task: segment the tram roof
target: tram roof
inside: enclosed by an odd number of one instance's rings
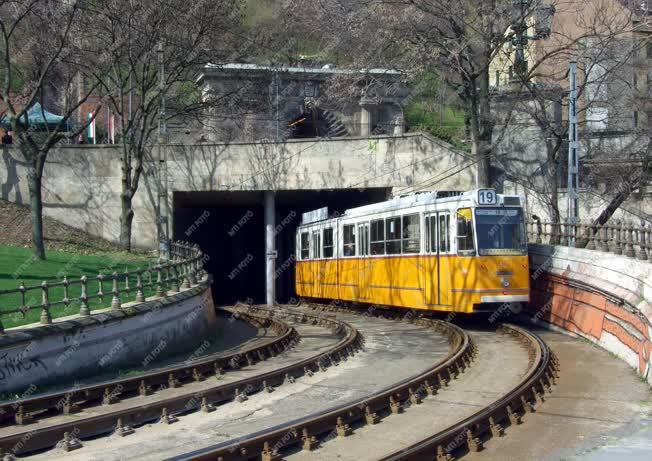
[[[395,197],[386,201],[345,210],[344,216],[349,217],[367,214],[374,212],[388,211],[392,210],[405,208],[416,205],[420,205],[463,200],[470,197],[475,191],[464,192],[460,191],[430,191],[426,192],[421,192],[408,195]]]

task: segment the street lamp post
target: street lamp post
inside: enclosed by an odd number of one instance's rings
[[[554,5],[541,3],[541,0],[512,0],[513,11],[511,28],[513,33],[511,41],[515,49],[515,57],[513,66],[512,81],[517,82],[527,82],[528,64],[525,54],[526,49],[530,40],[539,40],[548,38],[550,36],[552,27],[552,21],[555,11]],[[528,21],[529,17],[534,17],[534,27],[535,33],[532,37],[527,34],[529,28]]]

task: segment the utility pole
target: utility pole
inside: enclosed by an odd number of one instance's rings
[[[577,65],[575,61],[571,61],[569,76],[570,81],[569,102],[569,139],[568,162],[567,193],[568,204],[567,211],[567,221],[571,228],[579,223],[579,148],[578,139],[577,102],[577,85],[576,81],[577,73]],[[575,246],[575,236],[572,230],[569,234],[568,246]]]
[[[159,120],[159,133],[158,146],[159,156],[158,183],[157,218],[157,223],[159,239],[159,257],[164,256],[169,258],[169,250],[170,246],[169,237],[169,229],[168,184],[167,157],[167,151],[163,146],[167,140],[165,86],[164,48],[162,40],[158,46],[157,52],[159,67],[159,95],[160,99]]]

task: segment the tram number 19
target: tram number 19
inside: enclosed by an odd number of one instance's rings
[[[480,189],[478,192],[478,205],[493,205],[497,203],[497,196],[495,191],[491,189]]]

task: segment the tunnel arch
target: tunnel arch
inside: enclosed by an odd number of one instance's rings
[[[333,112],[319,107],[307,107],[299,116],[292,119],[288,122],[287,129],[287,139],[293,139],[327,137],[343,137],[349,134],[345,126]]]

